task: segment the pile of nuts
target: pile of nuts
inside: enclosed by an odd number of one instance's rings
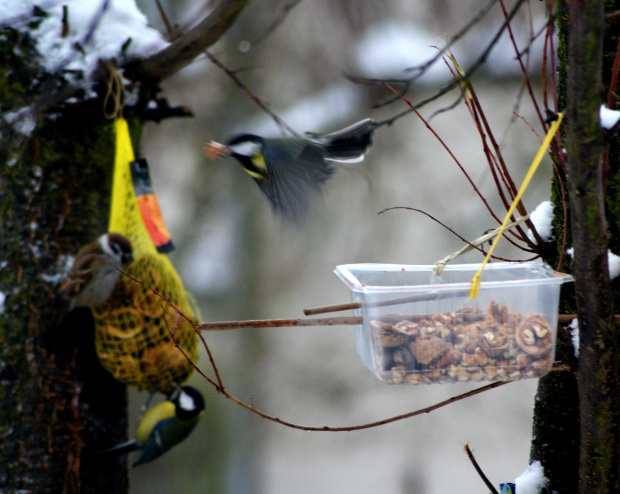
[[[485,314],[474,307],[469,307],[457,312],[449,312],[430,315],[401,316],[392,315],[370,322],[375,358],[379,365],[378,373],[382,380],[392,383],[419,383],[514,380],[528,377],[540,377],[551,369],[554,339],[552,327],[541,314],[535,313],[520,314],[509,310],[502,304],[490,301]]]

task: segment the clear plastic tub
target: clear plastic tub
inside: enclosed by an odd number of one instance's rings
[[[544,264],[532,262],[516,263],[499,262],[489,264],[483,269],[478,297],[470,300],[471,280],[480,268],[480,264],[448,265],[439,277],[433,273],[434,266],[422,266],[379,264],[351,264],[338,266],[335,272],[350,289],[352,300],[362,305],[353,314],[363,317],[363,323],[355,328],[358,353],[363,363],[381,380],[388,383],[427,383],[510,380],[539,377],[550,370],[554,359],[560,284],[574,280],[570,275],[556,272]]]

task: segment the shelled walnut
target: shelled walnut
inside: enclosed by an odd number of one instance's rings
[[[529,377],[540,377],[550,369],[554,343],[553,330],[545,318],[539,313],[520,314],[509,310],[505,305],[490,301],[484,314],[475,307],[468,307],[460,311],[426,315],[403,316],[391,315],[382,320],[373,320],[370,324],[376,360],[382,365],[379,371],[380,377],[387,382],[421,383],[511,380]]]

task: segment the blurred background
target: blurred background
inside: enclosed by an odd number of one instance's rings
[[[171,256],[205,321],[303,317],[303,308],[349,302],[349,292],[332,272],[338,264],[368,262],[430,265],[462,246],[461,240],[422,214],[404,210],[377,213],[394,205],[423,209],[471,241],[497,225],[447,152],[413,113],[377,130],[367,159],[357,167],[370,178],[371,187],[362,174],[341,170],[328,182],[323,198],[303,228],[292,228],[279,221],[247,175],[233,159],[209,162],[200,151],[208,140],[222,141],[240,131],[276,136],[282,133],[269,117],[218,68],[204,56],[162,85],[169,103],[189,106],[196,116],[146,125],[140,151],[149,161],[165,219],[178,249]],[[225,399],[196,374],[189,382],[203,391],[207,404],[206,416],[192,436],[157,461],[131,470],[132,493],[367,493],[371,492],[432,494],[448,492],[488,492],[463,451],[468,443],[492,483],[511,482],[527,467],[536,379],[516,382],[424,415],[359,432],[303,432],[266,421]],[[372,108],[391,96],[384,87],[353,84],[342,73],[389,79],[408,77],[405,69],[424,62],[484,7],[480,1],[324,0],[255,0],[243,11],[234,27],[210,50],[297,132],[331,132],[368,116],[380,121],[408,109],[401,100],[380,108]],[[480,384],[386,385],[362,365],[356,353],[353,327],[250,329],[210,333],[205,336],[229,393],[282,420],[313,426],[341,426],[363,424],[422,408],[475,388]],[[472,81],[516,183],[520,183],[541,141],[515,113],[540,129],[506,34]],[[455,91],[420,110],[471,176],[500,218],[505,214],[494,187],[478,133],[464,105],[436,114],[456,101]],[[502,13],[497,5],[452,50],[463,67],[469,67],[502,25]],[[210,10],[203,1],[161,0],[171,22],[181,30],[190,28]],[[545,25],[543,1],[524,5],[512,24],[521,47]],[[414,103],[433,94],[452,78],[441,60],[407,94]],[[523,201],[529,212],[549,196],[550,162],[546,157]],[[537,42],[530,52],[531,80],[540,99],[541,44]],[[137,0],[153,27],[166,32],[153,0]],[[147,394],[132,391],[132,428]],[[530,257],[503,242],[496,253],[519,260]],[[481,262],[481,255],[473,251],[457,262]],[[212,376],[204,351],[198,364]]]

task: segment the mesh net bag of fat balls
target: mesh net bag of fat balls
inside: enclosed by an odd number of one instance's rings
[[[93,309],[96,329],[95,342],[97,354],[103,367],[121,382],[142,389],[156,389],[164,393],[171,392],[175,384],[187,381],[193,370],[192,365],[174,343],[170,333],[191,359],[196,363],[198,356],[198,341],[193,326],[165,301],[167,300],[191,321],[196,320],[188,296],[178,275],[167,255],[158,251],[145,225],[137,201],[131,177],[130,164],[134,159],[126,121],[121,118],[115,122],[116,139],[116,152],[109,231],[123,234],[132,242],[134,261],[124,267],[128,276],[121,275],[109,299],[103,304]]]

